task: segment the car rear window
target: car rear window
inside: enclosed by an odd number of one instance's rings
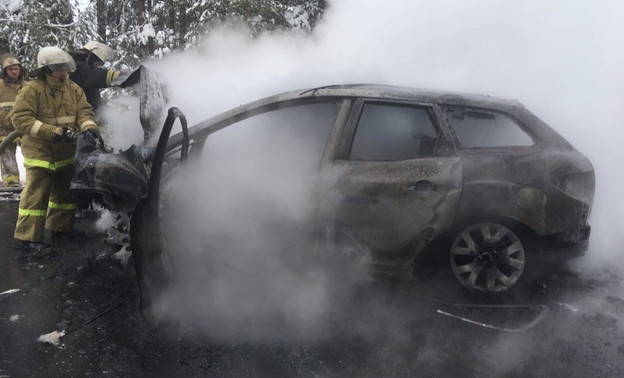
[[[429,109],[425,107],[413,107],[391,104],[369,104],[364,104],[356,130],[350,153],[350,160],[372,160],[389,161],[404,160],[434,156],[438,137],[438,131],[431,117]]]
[[[483,148],[521,146],[530,146],[534,145],[533,139],[522,127],[516,120],[504,113],[472,108],[454,107],[446,107],[444,109],[447,121],[454,131],[459,141],[460,148]]]

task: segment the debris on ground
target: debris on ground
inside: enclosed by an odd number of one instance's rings
[[[5,291],[1,293],[0,292],[0,296],[5,295],[7,295],[15,293],[20,291],[20,289],[12,289]]]
[[[129,244],[121,247],[117,252],[112,255],[113,259],[120,261],[120,264],[124,267],[126,266],[129,260],[132,255],[132,253],[130,245]]]
[[[37,341],[42,342],[48,344],[57,346],[59,343],[60,338],[64,336],[66,331],[62,330],[60,331],[56,331],[46,334],[42,335],[38,337]]]
[[[550,311],[550,307],[543,305],[477,305],[457,304],[452,306],[456,309],[455,312],[460,309],[464,312],[470,312],[470,315],[460,315],[439,309],[438,308],[437,313],[471,324],[500,331],[515,333],[524,332],[532,328],[544,319]],[[501,318],[506,320],[507,324],[501,325],[495,325],[491,322],[487,322],[480,320],[475,320],[475,317],[480,317],[491,318],[494,312],[500,312],[503,311],[506,315],[501,317],[499,313],[495,318]],[[467,317],[472,315],[472,318]]]

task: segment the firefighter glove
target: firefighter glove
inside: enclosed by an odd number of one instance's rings
[[[103,139],[97,130],[93,129],[89,129],[84,132],[84,133],[87,138],[91,139],[94,144],[103,151],[106,152],[111,152],[106,146]]]
[[[97,142],[100,141],[102,141],[102,139],[99,133],[94,129],[89,129],[84,132],[84,133],[88,138],[92,139]]]
[[[76,132],[73,130],[69,128],[65,127],[56,127],[54,128],[53,137],[53,141],[75,142],[77,138]]]

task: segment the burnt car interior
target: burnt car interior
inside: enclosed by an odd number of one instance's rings
[[[438,129],[431,117],[428,109],[393,105],[389,104],[365,103],[363,107],[349,156],[353,160],[366,160],[391,161],[430,157],[436,155],[436,147],[440,138]]]
[[[478,109],[445,107],[445,113],[449,122],[453,127],[459,142],[460,148],[484,148],[522,146],[530,146],[534,145],[534,140],[522,127],[519,123],[509,116],[502,113],[495,112]]]

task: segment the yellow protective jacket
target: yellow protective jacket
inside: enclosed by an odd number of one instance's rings
[[[10,114],[13,108],[18,91],[22,88],[23,84],[21,80],[15,83],[8,84],[5,80],[0,80],[0,143],[7,136],[16,129],[12,125]]]
[[[68,79],[63,82],[49,75],[41,75],[35,80],[29,82],[19,91],[13,108],[12,119],[15,128],[24,134],[21,139],[22,152],[24,156],[24,165],[29,166],[35,166],[55,170],[74,163],[76,143],[69,143],[61,141],[53,141],[54,128],[58,126],[70,128],[77,132],[81,132],[91,129],[98,131],[94,118],[94,111],[87,101],[83,90],[76,84]]]

